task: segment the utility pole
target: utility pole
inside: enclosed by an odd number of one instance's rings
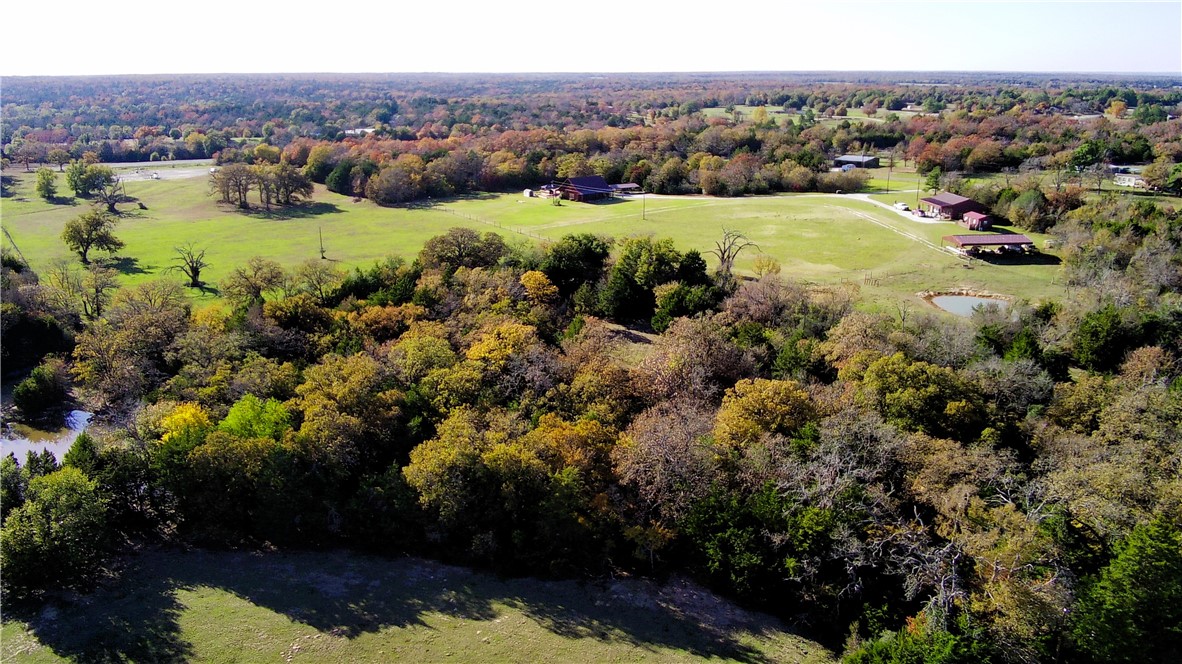
[[[325,250],[323,242],[322,227],[318,227],[320,247],[320,257],[323,261],[327,259]]]

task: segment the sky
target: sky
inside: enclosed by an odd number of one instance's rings
[[[776,0],[605,0],[577,3],[451,0],[350,0],[346,2],[225,0],[195,2],[118,0],[97,4],[68,0],[52,5],[68,15],[57,21],[45,15],[46,6],[31,2],[10,2],[3,13],[6,47],[0,59],[0,76],[273,72],[651,72],[718,71],[961,71],[1182,73],[1182,0],[1053,1],[951,0],[930,1]]]

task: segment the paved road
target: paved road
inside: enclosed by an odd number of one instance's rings
[[[121,170],[116,172],[122,181],[140,181],[153,179],[166,180],[184,179],[210,175],[209,165],[193,168],[157,168],[147,167],[140,169]]]
[[[927,224],[943,223],[939,219],[923,217],[918,217],[911,211],[906,212],[899,210],[888,204],[870,198],[870,194],[864,193],[836,194],[828,193],[804,193],[784,198],[830,198],[840,200],[852,199],[871,203],[896,214],[903,218],[916,223]],[[734,202],[746,200],[751,200],[755,201],[766,200],[767,197],[751,197],[723,198],[700,195],[685,195],[645,194],[647,198],[656,200],[667,199]],[[909,190],[898,190],[891,193],[908,194],[915,194],[915,189]],[[634,199],[640,196],[632,195],[623,198],[628,199]]]
[[[935,224],[944,223],[944,221],[936,218],[924,217],[918,217],[911,211],[902,211],[890,205],[870,198],[870,194],[860,193],[844,195],[843,196],[869,202],[893,212],[906,219],[913,222],[925,224]],[[913,193],[914,189],[909,192],[897,192],[900,193]]]
[[[102,164],[118,170],[129,169],[155,169],[160,170],[181,167],[195,167],[204,165],[207,169],[214,164],[213,159],[190,159],[186,160],[160,161],[126,162],[128,163],[108,163]]]

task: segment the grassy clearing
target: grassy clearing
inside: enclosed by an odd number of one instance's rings
[[[143,554],[130,561],[121,579],[94,593],[34,610],[6,609],[0,658],[5,662],[116,661],[301,661],[376,662],[401,661],[530,662],[534,661],[659,662],[717,661],[724,662],[832,662],[832,654],[818,644],[793,633],[772,617],[741,610],[689,583],[676,580],[662,587],[642,581],[551,582],[528,579],[505,579],[416,559],[386,559],[347,553],[250,553],[189,551]]]
[[[1037,301],[1062,294],[1062,287],[1055,284],[1059,260],[1051,254],[1038,263],[968,263],[939,248],[942,236],[968,232],[953,223],[921,224],[853,197],[804,194],[783,196],[733,199],[650,197],[643,203],[634,200],[594,205],[565,204],[557,209],[543,202],[506,196],[486,201],[459,201],[445,206],[463,214],[501,220],[504,226],[553,240],[571,232],[594,232],[620,237],[645,233],[672,238],[679,249],[710,250],[724,227],[739,230],[759,245],[759,250],[742,253],[735,268],[749,274],[758,253],[770,255],[782,264],[782,275],[800,281],[829,285],[844,284],[858,289],[870,303],[887,306],[904,299],[919,303],[916,292],[962,288],[994,292]],[[1047,236],[1033,236],[1040,246]]]
[[[128,204],[115,234],[127,243],[116,264],[127,284],[160,278],[174,261],[173,247],[188,242],[207,248],[210,267],[202,277],[213,284],[254,255],[263,255],[290,266],[319,257],[319,234],[322,230],[327,255],[343,267],[363,266],[389,253],[413,258],[426,240],[455,226],[500,232],[509,243],[539,243],[572,233],[589,232],[622,238],[640,233],[672,238],[679,249],[710,250],[725,228],[740,230],[759,245],[759,251],[743,252],[735,268],[749,275],[758,252],[779,260],[785,277],[813,283],[857,287],[870,303],[888,306],[926,290],[969,288],[1036,300],[1059,296],[1057,259],[1053,257],[1036,264],[990,264],[978,261],[970,270],[962,260],[937,249],[941,236],[963,231],[954,224],[918,224],[855,197],[809,194],[729,199],[648,196],[589,204],[564,203],[561,207],[515,194],[483,195],[408,208],[385,208],[317,189],[312,204],[288,211],[242,213],[217,203],[209,196],[205,178],[127,182],[127,192],[147,205],[144,211]],[[65,222],[88,208],[85,200],[51,205],[32,194],[33,179],[18,172],[13,194],[0,202],[2,221],[35,269],[43,269],[56,259],[72,259],[59,237]],[[892,188],[917,176],[896,168],[892,176]],[[882,201],[910,200],[911,194],[875,196]],[[194,297],[198,302],[217,300],[209,293]],[[872,175],[885,175],[885,169],[875,169]]]
[[[923,113],[916,111],[890,111],[880,108],[874,116],[867,116],[862,109],[848,109],[846,116],[825,116],[818,113],[817,120],[824,124],[839,124],[846,119],[852,122],[886,122],[886,116],[894,113],[904,120]],[[790,118],[800,114],[796,111],[786,112],[781,106],[767,105],[766,109],[770,118],[783,126],[783,118]],[[727,111],[725,107],[709,107],[701,109],[701,113],[708,118],[720,117],[733,120],[735,116]],[[735,105],[734,110],[739,113],[742,120],[750,120],[757,106],[743,105]]]

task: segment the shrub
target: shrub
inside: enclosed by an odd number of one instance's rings
[[[14,402],[27,417],[39,417],[63,404],[68,395],[68,384],[64,363],[58,358],[48,358],[32,371],[29,376],[18,384],[13,393]]]

